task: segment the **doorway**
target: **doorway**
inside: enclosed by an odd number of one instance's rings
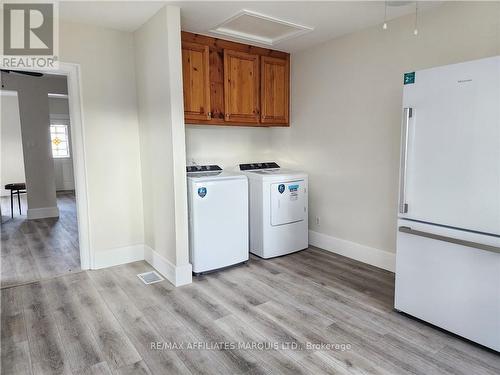
[[[29,126],[36,126],[25,113],[17,113],[19,130],[15,130],[15,113],[14,104],[17,100],[17,110],[26,111],[27,106],[21,100],[29,100],[26,95],[20,94],[21,87],[17,86],[17,90],[11,90],[17,78],[10,72],[2,71],[2,187],[10,183],[26,183],[26,194],[14,195],[14,204],[11,206],[11,198],[3,188],[0,203],[2,216],[1,237],[1,288],[7,288],[90,268],[90,260],[88,237],[88,226],[86,181],[83,149],[83,126],[81,115],[79,80],[79,69],[78,65],[61,63],[59,71],[34,73],[30,72],[22,78],[25,84],[30,80],[55,80],[55,88],[64,86],[64,93],[57,89],[48,91],[45,99],[38,98],[35,108],[39,108],[43,100],[48,108],[48,123],[42,123],[45,133],[38,131],[36,138],[30,132]],[[42,169],[48,165],[42,152],[39,160],[32,153],[39,152],[41,147],[50,153],[52,168],[48,173]],[[51,179],[52,188],[47,193],[47,180],[44,187],[36,179],[41,177],[46,180]],[[54,208],[48,206],[46,197],[54,194]],[[3,158],[7,150],[11,156]],[[40,205],[40,196],[46,200]],[[19,119],[24,115],[24,122]],[[16,71],[15,75],[23,75]]]

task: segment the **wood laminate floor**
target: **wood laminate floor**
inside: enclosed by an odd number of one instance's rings
[[[10,197],[1,197],[2,213],[1,238],[1,288],[8,287],[48,278],[72,272],[80,271],[80,258],[78,240],[78,234],[74,192],[57,192],[57,202],[60,213],[59,218],[54,218],[35,220],[26,220],[26,195],[21,195],[22,205],[22,215],[19,215],[16,198],[14,202],[14,218],[10,218]]]
[[[305,251],[272,260],[263,260],[252,257],[248,264],[195,279],[191,285],[175,288],[166,281],[146,286],[135,275],[152,268],[143,261],[101,270],[76,273],[2,290],[2,374],[300,374],[462,374],[467,375],[500,374],[500,355],[393,311],[394,274],[314,248]],[[318,345],[307,348],[308,343]]]

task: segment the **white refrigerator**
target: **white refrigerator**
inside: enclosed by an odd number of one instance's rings
[[[406,313],[500,352],[500,56],[407,73],[404,80],[399,206],[397,241],[395,308]]]

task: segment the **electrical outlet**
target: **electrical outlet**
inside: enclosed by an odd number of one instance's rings
[[[318,216],[316,216],[316,225],[320,226],[320,217]]]

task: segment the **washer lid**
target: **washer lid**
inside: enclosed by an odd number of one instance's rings
[[[307,178],[307,174],[304,172],[286,169],[263,169],[261,170],[251,170],[245,171],[249,178],[256,179],[260,179],[264,181],[284,181],[297,180]]]
[[[212,171],[192,172],[188,172],[187,175],[188,180],[199,182],[204,181],[222,180],[233,179],[247,179],[246,175],[239,172],[221,170],[219,171]]]

